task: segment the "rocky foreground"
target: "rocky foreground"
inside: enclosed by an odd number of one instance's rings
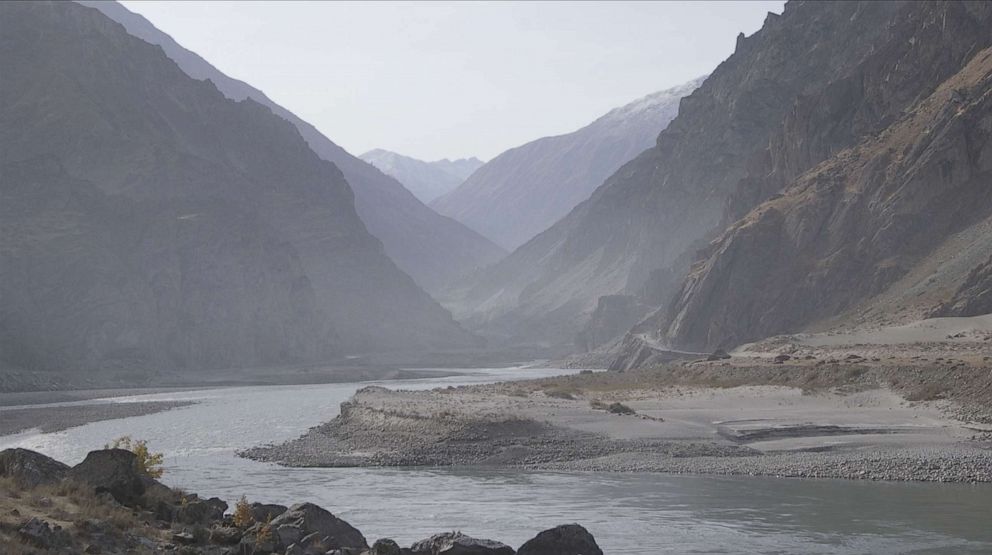
[[[358,529],[313,503],[302,503],[287,507],[281,505],[240,502],[228,513],[228,504],[218,498],[202,499],[196,495],[170,488],[143,473],[137,457],[130,450],[108,449],[90,452],[82,463],[71,467],[34,451],[23,449],[0,450],[0,552],[11,555],[42,553],[89,554],[112,553],[169,553],[226,555],[443,555],[603,555],[591,534],[578,524],[566,524],[542,532],[516,550],[497,541],[470,537],[459,532],[444,532],[402,548],[386,537],[370,543]]]

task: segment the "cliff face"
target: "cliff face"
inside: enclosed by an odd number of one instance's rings
[[[811,150],[825,152],[844,144],[850,133],[810,122],[839,121],[842,129],[864,130],[867,135],[856,147],[843,150],[798,177],[781,192],[730,226],[697,264],[660,327],[670,343],[681,348],[704,349],[729,346],[783,332],[796,331],[813,322],[831,317],[886,291],[947,239],[983,222],[992,215],[992,58],[985,48],[992,43],[992,8],[987,4],[913,4],[892,22],[891,30],[904,41],[876,51],[856,73],[857,88],[850,78],[818,95],[816,102],[799,104],[772,146],[781,167],[801,167]],[[982,272],[979,267],[947,310],[971,314],[980,304]],[[768,186],[756,181],[756,191]]]
[[[357,216],[349,187],[337,167],[316,157],[294,127],[251,100],[232,103],[209,82],[191,79],[156,47],[138,39],[95,10],[70,3],[8,3],[0,6],[3,23],[0,44],[0,142],[2,182],[0,209],[0,340],[4,365],[41,369],[144,368],[202,368],[318,361],[335,354],[358,351],[469,345],[475,341],[389,260]]]
[[[440,215],[429,208],[395,179],[347,152],[311,125],[268,98],[264,93],[245,83],[226,76],[196,54],[185,49],[142,17],[111,1],[82,1],[78,3],[99,10],[112,19],[124,25],[129,33],[161,48],[189,76],[199,80],[209,79],[228,98],[239,101],[250,98],[293,124],[316,154],[340,168],[354,192],[356,209],[369,232],[383,243],[387,255],[419,284],[430,291],[435,291],[448,282],[505,255],[503,250],[487,239],[454,220]]]
[[[563,217],[624,163],[651,146],[659,133],[676,115],[680,99],[689,94],[703,81],[699,78],[683,85],[650,95],[612,111],[579,130],[560,136],[546,137],[506,151],[481,167],[453,191],[431,202],[431,206],[441,213],[456,219],[508,249],[518,247]]]
[[[375,149],[360,155],[361,159],[371,164],[383,172],[397,179],[422,202],[427,203],[456,188],[483,163],[476,158],[452,160],[445,159],[432,162],[428,162],[382,149]]]
[[[656,145],[622,167],[570,214],[457,291],[447,301],[459,319],[489,333],[567,342],[595,306],[598,296],[621,293],[635,294],[662,306],[676,292],[696,252],[727,225],[811,167],[890,123],[915,100],[924,97],[959,67],[969,50],[987,34],[974,5],[891,2],[790,2],[781,16],[770,14],[762,29],[750,37],[740,37],[735,53],[720,65],[695,92],[681,101],[679,114],[659,136]],[[953,40],[931,22],[935,18],[956,31]],[[941,48],[920,48],[939,38]]]

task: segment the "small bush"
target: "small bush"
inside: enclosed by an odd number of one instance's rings
[[[636,414],[636,411],[628,406],[618,402],[614,402],[608,406],[606,410],[610,413],[614,414],[627,415],[631,415]]]
[[[244,495],[242,495],[240,499],[236,502],[233,514],[233,522],[236,527],[241,528],[246,528],[250,526],[254,523],[254,519],[251,507]]]
[[[256,545],[271,543],[274,539],[274,532],[271,523],[272,518],[270,514],[264,524],[259,529],[256,535]]]
[[[163,475],[164,471],[161,465],[165,456],[161,453],[152,453],[148,448],[146,440],[135,440],[128,436],[122,436],[104,447],[107,449],[124,449],[130,451],[136,455],[139,472],[151,478],[158,479]]]

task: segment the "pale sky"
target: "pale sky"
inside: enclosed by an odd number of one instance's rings
[[[476,156],[487,160],[507,149],[541,137],[573,131],[615,107],[711,71],[733,51],[738,32],[750,34],[759,29],[768,11],[782,12],[783,0],[740,2],[389,2],[377,3],[325,2],[186,2],[126,1],[122,3],[229,75],[248,82],[325,133],[331,139],[357,156],[373,148],[383,148],[427,160]]]

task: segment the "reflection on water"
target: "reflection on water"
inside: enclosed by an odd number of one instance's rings
[[[15,445],[35,449],[72,464],[115,437],[126,434],[149,440],[153,448],[166,452],[166,482],[204,495],[234,500],[244,494],[253,500],[286,504],[304,500],[314,501],[348,520],[371,538],[392,537],[404,545],[440,531],[456,529],[518,545],[540,530],[562,522],[578,522],[590,529],[608,554],[645,555],[664,553],[992,553],[992,489],[987,485],[952,485],[635,474],[523,472],[468,469],[291,469],[236,458],[235,449],[294,438],[310,427],[336,416],[339,404],[364,384],[329,384],[325,385],[248,387],[149,395],[124,400],[197,400],[200,404],[152,415],[94,423],[53,434],[27,433],[0,439],[0,449]],[[483,369],[458,377],[380,383],[390,387],[419,388],[553,375],[562,370]]]

